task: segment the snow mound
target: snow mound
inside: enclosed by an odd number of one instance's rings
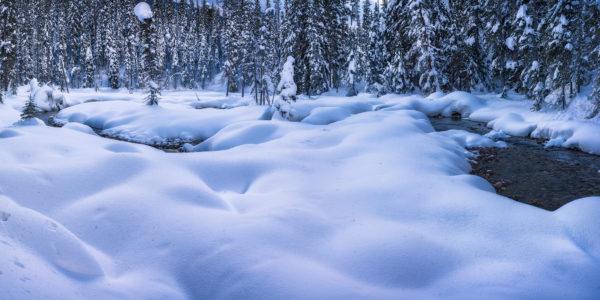
[[[325,125],[342,120],[350,116],[351,112],[344,108],[334,107],[319,107],[312,110],[308,116],[301,121],[301,122],[316,125]]]
[[[241,145],[254,144],[261,144],[281,137],[291,129],[298,126],[293,124],[282,122],[254,121],[249,121],[232,124],[226,127],[210,138],[196,146],[192,146],[188,144],[184,145],[184,150],[189,152],[204,151],[214,151],[230,149]]]
[[[78,122],[101,131],[102,134],[129,141],[151,145],[167,146],[200,141],[207,139],[229,124],[235,122],[259,119],[265,108],[257,106],[243,106],[225,110],[217,109],[193,109],[187,106],[165,104],[153,107],[130,101],[112,101],[108,102],[96,102],[86,103],[63,110],[55,116],[55,121],[59,123]]]
[[[309,118],[308,122],[312,122],[311,119],[318,124],[326,123],[329,119],[332,122],[338,121],[346,117],[350,114],[352,115],[370,111],[379,103],[374,101],[369,101],[359,98],[353,98],[349,99],[345,97],[341,98],[335,97],[325,97],[314,100],[300,99],[295,102],[289,103],[282,101],[279,102],[280,108],[280,113],[284,115],[284,119],[296,122],[302,121],[314,112],[316,116]]]
[[[560,146],[570,148],[576,148],[589,153],[596,154],[600,154],[600,124],[592,122],[580,121],[545,121],[538,123],[536,130],[531,133],[531,137],[540,138],[551,140],[547,144],[547,146]]]
[[[449,130],[447,131],[430,133],[433,135],[444,136],[448,138],[452,139],[462,147],[467,148],[480,147],[484,148],[491,147],[498,147],[502,148],[507,146],[505,142],[501,141],[494,141],[489,137],[469,132],[462,130]]]
[[[433,94],[426,98],[414,95],[399,98],[388,96],[382,97],[388,104],[380,108],[389,111],[393,110],[412,109],[420,111],[429,116],[439,115],[450,116],[458,114],[465,118],[470,116],[475,111],[486,106],[486,102],[484,100],[474,95],[464,92],[453,92],[446,95],[439,93]]]
[[[497,131],[501,131],[514,136],[529,136],[530,133],[536,129],[537,125],[534,123],[526,122],[521,115],[514,113],[508,113],[498,118],[493,120],[488,123],[488,127],[490,127]]]
[[[10,138],[22,135],[20,133],[14,130],[10,129],[5,129],[1,131],[0,132],[0,139]]]
[[[485,101],[478,97],[469,93],[457,91],[444,96],[436,100],[447,104],[440,113],[444,116],[450,116],[456,113],[460,114],[463,117],[469,117],[471,113],[485,106]]]
[[[60,269],[69,273],[75,276],[94,277],[98,277],[104,274],[98,263],[88,251],[85,246],[77,237],[58,222],[29,209],[21,207],[6,197],[0,197],[0,207],[2,207],[1,215],[2,227],[1,238],[10,240],[15,243],[38,252],[39,256],[43,257],[54,264]],[[19,266],[25,268],[26,262],[22,261]]]
[[[499,139],[506,139],[510,138],[510,135],[508,135],[501,130],[491,130],[491,131],[484,135],[484,136],[494,140]]]
[[[564,225],[568,235],[580,249],[598,261],[600,261],[600,235],[595,233],[600,227],[600,197],[590,197],[571,202],[555,211],[555,215]]]
[[[145,20],[153,17],[153,13],[149,4],[145,2],[139,2],[134,8],[134,13],[141,22],[145,21]]]
[[[41,120],[37,118],[29,118],[31,119],[21,120],[17,121],[14,125],[19,126],[46,126],[44,122]]]

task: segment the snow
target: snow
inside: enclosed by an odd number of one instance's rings
[[[86,103],[65,109],[58,113],[55,118],[56,123],[78,122],[101,131],[105,135],[133,142],[164,146],[196,141],[207,139],[231,122],[247,120],[258,120],[265,108],[254,106],[242,106],[226,110],[209,108],[196,110],[184,107],[166,104],[159,106],[149,106],[129,101],[111,101],[109,102],[96,102]]]
[[[0,113],[11,118],[0,127],[0,252],[1,296],[10,299],[54,298],[111,299],[377,299],[486,298],[497,299],[596,298],[600,276],[600,197],[578,199],[552,213],[499,196],[485,179],[469,174],[472,155],[464,147],[499,147],[505,145],[487,137],[458,130],[435,133],[426,115],[460,115],[492,124],[497,134],[535,125],[534,132],[595,150],[599,125],[549,113],[529,111],[530,100],[501,100],[495,95],[459,93],[430,95],[390,95],[379,98],[364,94],[350,98],[331,95],[288,103],[293,119],[267,118],[266,107],[255,106],[235,94],[226,99],[221,92],[164,91],[159,107],[144,106],[142,93],[75,90],[68,97],[82,103],[62,110],[56,117],[66,124],[62,129],[45,126],[13,126],[28,93],[21,89],[18,96],[9,96],[0,107]],[[170,154],[147,146],[99,137],[90,127],[119,138],[149,143],[205,140],[185,147],[190,153]],[[194,109],[200,102],[211,108]]]
[[[153,13],[149,4],[145,2],[139,2],[134,8],[134,13],[141,22],[145,21],[145,20],[153,17]]]
[[[521,115],[514,113],[509,113],[489,122],[488,125],[497,131],[502,131],[511,135],[516,136],[528,136],[532,131],[536,129],[536,124],[532,123],[526,122]]]
[[[506,39],[505,44],[509,50],[513,51],[515,48],[515,42],[513,37],[510,37]]]

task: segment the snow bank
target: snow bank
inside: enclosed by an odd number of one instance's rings
[[[506,138],[506,134],[514,136],[530,136],[550,140],[546,146],[559,146],[578,149],[593,154],[600,154],[600,123],[595,120],[577,120],[577,118],[585,118],[585,110],[578,108],[573,108],[564,112],[530,112],[532,101],[524,99],[511,100],[501,99],[494,95],[481,95],[477,96],[462,92],[454,92],[447,95],[436,93],[424,98],[417,95],[400,96],[396,95],[388,95],[380,98],[384,103],[375,104],[375,110],[391,111],[413,109],[424,113],[429,116],[439,115],[448,116],[459,114],[472,120],[486,123],[493,130],[485,136],[495,139],[500,138]],[[573,101],[582,101],[577,98]]]
[[[344,119],[350,116],[351,112],[345,108],[333,107],[318,107],[313,109],[307,117],[302,120],[303,123],[318,125],[324,125],[339,121]]]
[[[189,107],[165,104],[156,107],[152,107],[135,102],[127,101],[112,101],[108,102],[95,102],[87,103],[68,108],[60,112],[55,118],[56,123],[78,122],[98,130],[104,135],[139,143],[164,146],[204,140],[210,137],[230,123],[248,120],[257,120],[264,111],[264,107],[253,106],[239,107],[227,110],[215,109],[190,109]]]
[[[536,130],[532,132],[531,137],[540,138],[551,140],[552,143],[548,146],[560,146],[570,148],[576,148],[589,153],[600,155],[600,124],[592,122],[578,121],[546,121],[538,123]]]
[[[324,97],[317,99],[308,99],[303,97],[294,102],[290,103],[282,102],[280,110],[284,115],[284,119],[297,122],[302,121],[306,118],[309,118],[305,123],[325,124],[339,121],[351,115],[365,112],[372,111],[379,102],[370,99],[358,98],[334,97]]]
[[[537,125],[533,123],[527,122],[520,115],[513,113],[508,114],[504,115],[497,119],[493,120],[488,123],[488,127],[492,127],[494,130],[499,131],[515,136],[528,136],[532,131],[536,129]]]
[[[456,114],[458,114],[464,117],[469,117],[472,112],[485,106],[485,101],[477,96],[464,92],[454,92],[446,95],[439,93],[433,94],[426,98],[414,95],[403,97],[394,96],[394,95],[381,97],[387,103],[384,107],[380,107],[380,109],[390,110],[407,109],[412,109],[420,111],[430,116],[438,115],[449,116]]]
[[[478,134],[473,133],[462,130],[447,130],[449,131],[437,132],[431,133],[434,135],[444,136],[452,139],[462,147],[466,148],[481,147],[507,147],[506,143],[502,141],[493,141],[490,137],[486,136],[482,136]]]

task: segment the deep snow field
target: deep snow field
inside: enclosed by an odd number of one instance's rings
[[[463,117],[488,122],[492,136],[505,134],[546,138],[549,146],[573,147],[600,155],[600,121],[580,118],[576,102],[568,112],[529,112],[530,100],[502,100],[493,95],[473,95],[461,92],[425,97],[415,95],[375,97],[364,94],[349,99],[331,94],[282,106],[286,114],[253,104],[252,98],[215,92],[164,91],[158,107],[145,106],[141,92],[76,90],[65,96],[68,107],[55,116],[62,128],[49,127],[40,122],[16,123],[28,92],[24,86],[17,96],[8,97],[0,107],[0,299],[484,299],[598,299],[600,295],[600,197],[578,199],[552,213],[494,194],[494,188],[484,179],[469,174],[472,155],[464,147],[503,147],[505,143],[464,131],[435,132],[426,115],[461,113]],[[182,144],[187,153],[169,153],[138,143],[160,145]],[[96,132],[133,143],[99,137]]]

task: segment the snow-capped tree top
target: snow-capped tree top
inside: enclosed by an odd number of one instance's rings
[[[138,19],[142,22],[147,19],[152,18],[153,14],[153,13],[148,3],[144,2],[139,2],[134,8],[134,12]]]

